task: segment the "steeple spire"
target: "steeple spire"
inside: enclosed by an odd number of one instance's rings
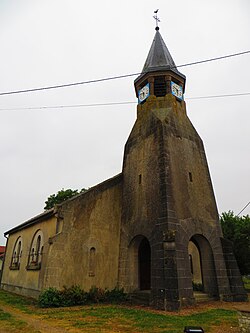
[[[146,60],[142,71],[143,74],[147,72],[152,72],[161,70],[171,70],[185,79],[185,76],[178,71],[176,67],[175,63],[162,37],[159,31],[159,27],[157,25],[156,30],[155,36],[150,49]]]
[[[151,95],[155,95],[157,97],[164,96],[171,92],[171,86],[173,83],[181,87],[183,94],[185,89],[185,82],[186,78],[183,74],[179,72],[171,55],[159,31],[157,13],[154,17],[156,19],[156,32],[141,74],[136,78],[134,82],[137,96],[139,95],[141,89],[147,84],[149,92],[147,96]]]

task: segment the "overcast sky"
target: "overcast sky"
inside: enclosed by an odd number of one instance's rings
[[[155,33],[153,11],[159,7],[160,32],[177,65],[250,50],[250,0],[187,0],[170,1],[162,0],[126,1],[108,0],[104,1],[62,0],[0,0],[0,92],[4,92],[90,80],[141,72]],[[108,106],[52,109],[19,109],[32,107],[123,102],[136,102],[133,82],[136,76],[124,79],[115,80],[54,90],[0,96],[0,182],[1,186],[0,197],[1,212],[0,235],[0,245],[5,244],[3,233],[13,227],[42,212],[46,198],[61,189],[90,187],[121,172],[124,145],[135,120],[136,104]],[[219,212],[232,210],[237,214],[250,200],[249,180],[250,160],[249,152],[250,96],[203,99],[190,99],[196,97],[250,92],[250,54],[178,69],[187,77],[185,97],[188,115],[204,142]],[[250,205],[243,213],[250,214]]]

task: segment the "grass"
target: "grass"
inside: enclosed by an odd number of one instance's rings
[[[16,308],[20,309],[21,311],[29,313],[33,311],[28,307],[37,303],[35,300],[25,297],[14,294],[1,290],[0,291],[0,302],[1,302],[8,305],[13,306]]]
[[[202,326],[205,332],[213,332],[214,327],[222,326],[227,328],[234,327],[238,327],[237,312],[233,310],[217,309],[208,309],[200,312],[183,315],[180,313],[167,313],[152,311],[145,309],[126,306],[103,305],[83,306],[69,308],[58,308],[42,309],[37,307],[35,301],[0,290],[0,327],[6,327],[6,332],[32,332],[26,329],[30,327],[30,323],[19,320],[9,313],[5,312],[4,305],[19,309],[24,312],[27,320],[27,315],[31,318],[47,323],[49,325],[63,328],[69,330],[77,329],[83,332],[90,333],[109,333],[113,332],[128,333],[172,333],[183,332],[184,326]]]
[[[210,310],[204,313],[195,314],[183,316],[178,315],[160,314],[140,309],[106,306],[108,307],[102,307],[91,309],[85,309],[82,313],[82,318],[75,321],[74,326],[79,327],[94,328],[93,324],[100,326],[105,330],[111,325],[121,329],[125,326],[128,332],[165,332],[171,333],[183,331],[184,326],[202,326],[207,332],[212,325],[219,325],[225,321],[229,321],[231,326],[237,325],[237,316],[235,311],[227,310]]]
[[[47,311],[43,318],[52,321],[57,320],[61,322],[70,322],[71,326],[77,328],[84,329],[84,332],[91,332],[95,333],[100,332],[108,332],[112,328],[113,331],[128,333],[141,332],[164,333],[172,333],[183,332],[184,326],[202,326],[206,332],[212,332],[211,328],[222,324],[226,324],[230,327],[234,327],[238,325],[237,312],[232,310],[214,309],[205,311],[205,312],[182,316],[178,314],[164,314],[136,308],[122,306],[104,305],[95,305],[94,307],[86,306],[76,309],[72,308],[71,310],[65,309],[55,309],[52,311]]]
[[[27,326],[25,322],[17,319],[9,313],[4,311],[0,308],[0,325],[1,329],[5,328],[6,330],[10,329],[11,330],[16,329],[20,332],[25,331],[26,326]]]

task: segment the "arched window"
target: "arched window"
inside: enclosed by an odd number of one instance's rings
[[[29,270],[37,270],[41,268],[42,257],[43,247],[43,234],[41,230],[38,230],[34,235],[31,244],[28,259],[28,263],[26,268]]]
[[[16,269],[16,270],[20,268],[20,262],[22,254],[22,240],[19,236],[15,243],[15,245],[13,251],[10,267],[10,269]]]
[[[90,277],[94,277],[95,276],[95,272],[96,260],[95,261],[96,249],[93,247],[91,247],[89,255],[89,275]]]

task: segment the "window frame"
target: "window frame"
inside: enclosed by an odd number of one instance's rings
[[[28,256],[28,260],[26,268],[28,270],[41,270],[43,251],[43,233],[40,228],[39,230],[38,228],[34,234],[32,239]]]
[[[10,270],[19,270],[20,268],[21,259],[22,255],[22,238],[23,237],[19,236],[18,237],[16,240],[12,253],[11,261],[10,266],[9,265]]]

